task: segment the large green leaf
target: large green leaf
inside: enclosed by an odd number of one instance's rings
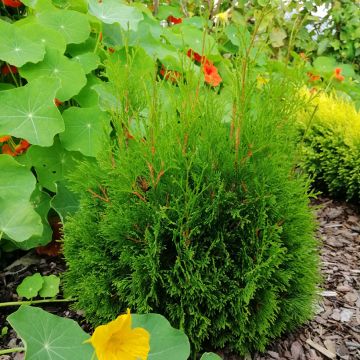
[[[92,345],[84,343],[89,337],[76,322],[70,319],[62,318],[49,313],[39,308],[25,306],[21,306],[16,312],[8,316],[7,319],[10,324],[15,330],[22,340],[26,350],[26,360],[90,360],[93,353]]]
[[[63,116],[65,124],[65,132],[60,134],[60,140],[65,149],[72,151],[78,151],[85,155],[94,157],[103,149],[106,142],[106,137],[111,131],[109,116],[104,112],[101,111],[98,106],[89,108],[70,107],[63,112]]]
[[[0,59],[18,67],[20,67],[29,62],[36,63],[42,60],[45,54],[45,48],[42,43],[30,41],[30,40],[26,35],[26,31],[0,19]]]
[[[100,59],[99,56],[91,52],[80,54],[79,54],[73,57],[72,61],[79,63],[83,68],[83,69],[86,75],[87,74],[94,70],[98,67],[100,63]]]
[[[0,198],[0,232],[5,234],[9,238],[17,242],[23,241],[34,235],[40,235],[42,232],[42,225],[40,216],[36,213],[30,203],[25,200],[20,200],[14,201],[10,199],[6,199]]]
[[[38,184],[36,188],[32,194],[30,200],[32,204],[34,209],[40,216],[42,221],[43,229],[41,235],[33,235],[28,239],[24,241],[20,242],[15,245],[22,250],[28,250],[38,246],[43,246],[49,243],[52,239],[52,229],[49,224],[47,217],[50,209],[50,202],[51,198],[50,195],[40,190],[40,186]]]
[[[126,5],[118,0],[104,0],[99,2],[98,0],[88,0],[89,6],[89,12],[93,15],[99,19],[104,23],[108,24],[119,23],[123,30],[137,30],[138,23],[143,20],[143,16],[141,12],[137,8]]]
[[[218,355],[214,353],[205,353],[201,356],[200,360],[222,360],[222,358]]]
[[[192,26],[181,26],[178,31],[182,34],[185,46],[191,49],[200,54],[204,53],[206,55],[219,55],[219,53],[216,42],[213,37],[209,35],[203,30],[198,29]]]
[[[89,74],[88,76],[87,74],[87,82],[86,86],[84,86],[78,95],[74,96],[74,98],[78,103],[81,107],[90,107],[98,105],[99,101],[99,97],[96,91],[91,88],[95,85],[98,85],[102,83],[102,82],[98,77],[93,74]]]
[[[146,329],[150,334],[150,352],[147,360],[183,360],[188,358],[190,354],[190,346],[188,338],[183,332],[172,327],[167,319],[161,315],[157,314],[146,314],[142,315],[136,314],[132,314],[132,328],[141,327]]]
[[[61,116],[53,101],[60,85],[59,81],[47,78],[39,78],[22,87],[0,92],[0,134],[9,134],[20,138],[24,138],[32,144],[47,146],[51,145],[53,142],[54,135],[64,130],[64,124]]]
[[[75,160],[78,160],[82,158],[80,153],[66,151],[62,146],[58,140],[56,140],[53,146],[49,147],[31,146],[24,157],[28,167],[34,167],[36,172],[39,183],[44,187],[54,192],[56,191],[56,182],[64,179],[65,175],[72,171],[76,165]]]
[[[336,66],[336,61],[335,59],[330,57],[326,57],[320,56],[314,60],[313,65],[315,69],[322,73],[324,73],[329,72],[327,73],[333,72]]]
[[[0,167],[1,171],[0,182],[0,198],[6,199],[10,199],[14,201],[19,200],[29,200],[31,195],[35,189],[36,184],[36,180],[33,174],[24,166],[19,164],[15,159],[8,155],[0,154]]]
[[[33,21],[34,22],[29,22],[21,25],[21,30],[26,34],[24,35],[32,41],[37,43],[41,43],[48,48],[57,49],[62,55],[65,51],[66,47],[66,42],[64,38],[60,32],[48,27],[39,24]],[[20,24],[14,23],[18,26]]]
[[[41,76],[46,76],[53,79],[59,79],[62,85],[55,96],[61,101],[65,101],[69,99],[80,92],[81,88],[85,86],[86,82],[86,75],[81,65],[73,61],[62,55],[59,51],[49,48],[43,61],[36,65],[30,64],[25,65],[20,71],[21,75],[29,81],[33,80]]]
[[[67,43],[76,43],[76,44],[84,42],[88,38],[90,34],[90,25],[87,16],[83,14],[76,11],[70,10],[49,10],[41,12],[37,16],[38,22],[43,25],[51,28],[61,33],[65,39]]]
[[[33,174],[25,166],[21,165],[9,155],[0,155],[0,167],[1,171],[0,182],[0,232],[4,233],[9,238],[17,242],[23,241],[34,235],[40,235],[42,231],[41,217],[35,211],[29,200],[31,195],[35,188],[36,180]]]
[[[79,197],[68,189],[63,182],[59,181],[56,185],[56,194],[51,201],[51,205],[54,210],[58,213],[63,224],[67,216],[73,214],[78,210],[79,206]]]

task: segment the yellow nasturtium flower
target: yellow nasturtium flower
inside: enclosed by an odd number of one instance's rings
[[[150,342],[150,335],[144,328],[131,328],[131,319],[130,310],[127,308],[127,313],[119,316],[114,320],[105,325],[97,326],[91,338],[87,342],[92,344],[95,350],[98,360],[146,360],[150,349],[149,340]]]

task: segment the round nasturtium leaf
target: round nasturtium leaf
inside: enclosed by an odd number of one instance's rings
[[[41,76],[46,76],[50,78],[60,80],[61,86],[55,97],[62,101],[68,100],[72,97],[80,92],[81,88],[85,86],[86,82],[86,75],[81,65],[62,55],[59,51],[52,49],[48,49],[43,61],[35,65],[31,64],[26,65],[20,69],[20,74],[29,81],[33,80]]]
[[[65,185],[64,181],[60,181],[56,183],[56,195],[52,198],[51,203],[51,207],[59,214],[62,224],[65,221],[67,216],[73,214],[78,210],[80,201],[78,195],[70,191]]]
[[[35,297],[38,295],[39,291],[43,286],[44,281],[40,273],[36,273],[34,274],[26,277],[20,284],[17,288],[16,290],[18,295],[27,299],[30,299]]]
[[[148,356],[148,360],[180,360],[187,359],[190,355],[190,346],[188,338],[183,331],[173,328],[165,317],[159,314],[151,314],[153,313],[141,315],[139,314],[132,314],[132,328],[140,327],[145,328],[150,334],[150,352]]]
[[[66,47],[66,42],[64,38],[61,33],[53,29],[39,24],[35,22],[30,22],[20,26],[23,32],[24,31],[26,37],[27,37],[32,41],[42,44],[48,48],[55,49],[59,51],[62,55],[65,51]]]
[[[39,246],[43,246],[49,243],[52,239],[52,229],[49,224],[47,218],[50,208],[50,202],[51,198],[49,194],[45,192],[41,191],[39,184],[38,184],[35,190],[32,194],[30,200],[32,204],[35,211],[40,215],[42,222],[43,230],[41,235],[36,235],[32,236],[28,239],[22,242],[19,242],[15,245],[19,248],[23,250],[28,250]]]
[[[201,356],[200,360],[222,360],[222,358],[218,355],[214,353],[205,353]]]
[[[82,107],[90,107],[97,106],[99,102],[98,95],[96,91],[92,88],[94,85],[98,85],[102,83],[102,82],[98,77],[93,74],[89,74],[88,76],[87,74],[87,83],[82,89],[79,94],[77,94],[74,98],[78,104]]]
[[[38,294],[42,297],[47,298],[55,297],[59,292],[60,278],[54,275],[50,275],[48,276],[44,276],[42,277],[43,281],[43,285]]]
[[[16,242],[20,242],[26,240],[34,235],[41,235],[43,228],[40,217],[34,210],[31,204],[26,200],[18,200],[14,201],[10,199],[6,199],[0,198],[0,232],[4,233],[8,238]]]
[[[77,55],[72,58],[72,61],[79,63],[82,67],[86,75],[87,74],[88,74],[99,66],[100,62],[100,60],[99,56],[93,53],[89,53],[79,54]]]
[[[0,182],[0,198],[14,200],[12,201],[21,200],[29,200],[31,195],[35,189],[36,183],[36,179],[30,170],[24,166],[20,164],[12,157],[8,155],[2,154],[0,156],[0,167],[1,171]]]
[[[0,92],[0,134],[8,134],[19,138],[23,138],[32,144],[44,146],[52,145],[55,134],[64,131],[64,124],[60,113],[53,101],[60,85],[59,81],[55,79],[43,78],[38,78],[22,87]]]
[[[65,132],[60,134],[60,140],[65,149],[71,151],[78,151],[87,156],[95,157],[103,148],[106,141],[106,137],[111,131],[109,118],[107,113],[103,112],[97,107],[86,108],[70,107],[63,112],[63,116],[65,124]]]
[[[26,32],[21,27],[19,28],[0,19],[0,59],[14,66],[20,67],[29,62],[36,63],[42,60],[45,54],[45,48],[43,44],[31,41],[26,35]]]
[[[314,68],[321,73],[328,73],[333,72],[336,66],[336,61],[335,59],[330,57],[325,57],[321,56],[317,58],[316,58],[313,63]]]
[[[22,340],[25,347],[25,358],[29,360],[87,360],[91,360],[94,350],[90,344],[84,344],[85,341],[89,339],[89,335],[83,331],[79,325],[73,320],[56,316],[45,311],[40,308],[25,306],[21,306],[18,310],[7,317],[7,320]]]
[[[71,10],[49,10],[41,12],[37,16],[38,22],[42,25],[49,27],[61,33],[66,40],[67,44],[74,43],[78,44],[83,42],[89,37],[90,33],[90,26],[87,15]]]
[[[56,182],[64,179],[65,175],[74,170],[76,166],[76,160],[79,160],[83,158],[79,152],[67,152],[60,143],[58,139],[56,139],[53,146],[49,147],[31,146],[24,157],[28,167],[34,167],[36,172],[38,181],[40,185],[53,192],[56,192]]]
[[[23,241],[34,235],[40,235],[42,231],[42,225],[40,216],[35,211],[29,200],[31,195],[35,189],[36,179],[29,169],[24,166],[19,164],[15,159],[8,155],[0,154],[0,167],[1,171],[0,182],[0,232],[4,233],[9,238],[17,242]]]
[[[88,0],[89,8],[89,12],[93,15],[99,19],[104,23],[108,24],[119,23],[123,30],[137,30],[138,23],[143,20],[143,16],[140,10],[134,7],[126,5],[118,0],[104,0],[100,2],[97,0]]]

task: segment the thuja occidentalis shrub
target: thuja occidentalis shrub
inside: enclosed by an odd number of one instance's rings
[[[68,267],[65,277],[65,294],[77,299],[76,308],[84,310],[86,318],[95,325],[108,321],[128,307],[139,313],[156,312],[165,315],[174,326],[183,329],[189,337],[194,350],[226,347],[241,354],[255,350],[263,350],[270,340],[306,321],[312,314],[317,285],[319,280],[317,246],[314,236],[314,216],[309,206],[308,181],[295,170],[294,161],[297,151],[295,143],[296,131],[293,122],[299,105],[290,82],[271,81],[260,90],[256,90],[256,77],[249,74],[245,82],[235,69],[233,78],[219,95],[212,87],[202,86],[190,70],[177,83],[156,79],[151,74],[128,82],[124,76],[136,76],[136,67],[122,68],[120,63],[115,66],[108,63],[107,74],[123,103],[113,115],[114,135],[108,151],[99,155],[97,164],[81,164],[72,177],[73,190],[81,197],[81,208],[64,226],[64,252]],[[226,109],[230,102],[233,107],[230,115]]]
[[[314,180],[314,184],[316,188],[333,196],[355,202],[360,201],[360,114],[352,103],[337,97],[333,94],[320,93],[311,99],[309,94],[305,92],[305,96],[310,100],[305,112],[301,112],[298,121],[302,146],[303,158],[302,166]]]

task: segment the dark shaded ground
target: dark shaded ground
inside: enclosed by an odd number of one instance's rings
[[[321,295],[321,301],[317,306],[315,319],[304,326],[295,333],[286,335],[281,339],[273,343],[265,354],[256,354],[246,359],[259,360],[284,359],[299,360],[336,359],[352,360],[360,358],[360,211],[353,206],[323,198],[316,203],[322,206],[317,212],[320,225],[318,233],[319,239],[324,243],[321,247],[322,271],[324,278],[323,291]],[[23,278],[38,271],[43,275],[62,273],[65,267],[64,262],[58,258],[48,258],[29,253],[19,261],[11,262],[0,270],[0,302],[17,301],[16,288]],[[79,322],[86,331],[90,331],[80,314],[69,310],[67,304],[43,305],[44,309],[61,316],[71,317]],[[8,333],[0,337],[0,349],[17,346],[20,342],[10,327]],[[0,331],[6,324],[6,316],[17,308],[0,308]],[[12,356],[6,355],[0,356],[0,360],[23,360],[23,354],[16,354]],[[226,354],[220,354],[227,360],[241,360],[238,356]]]

